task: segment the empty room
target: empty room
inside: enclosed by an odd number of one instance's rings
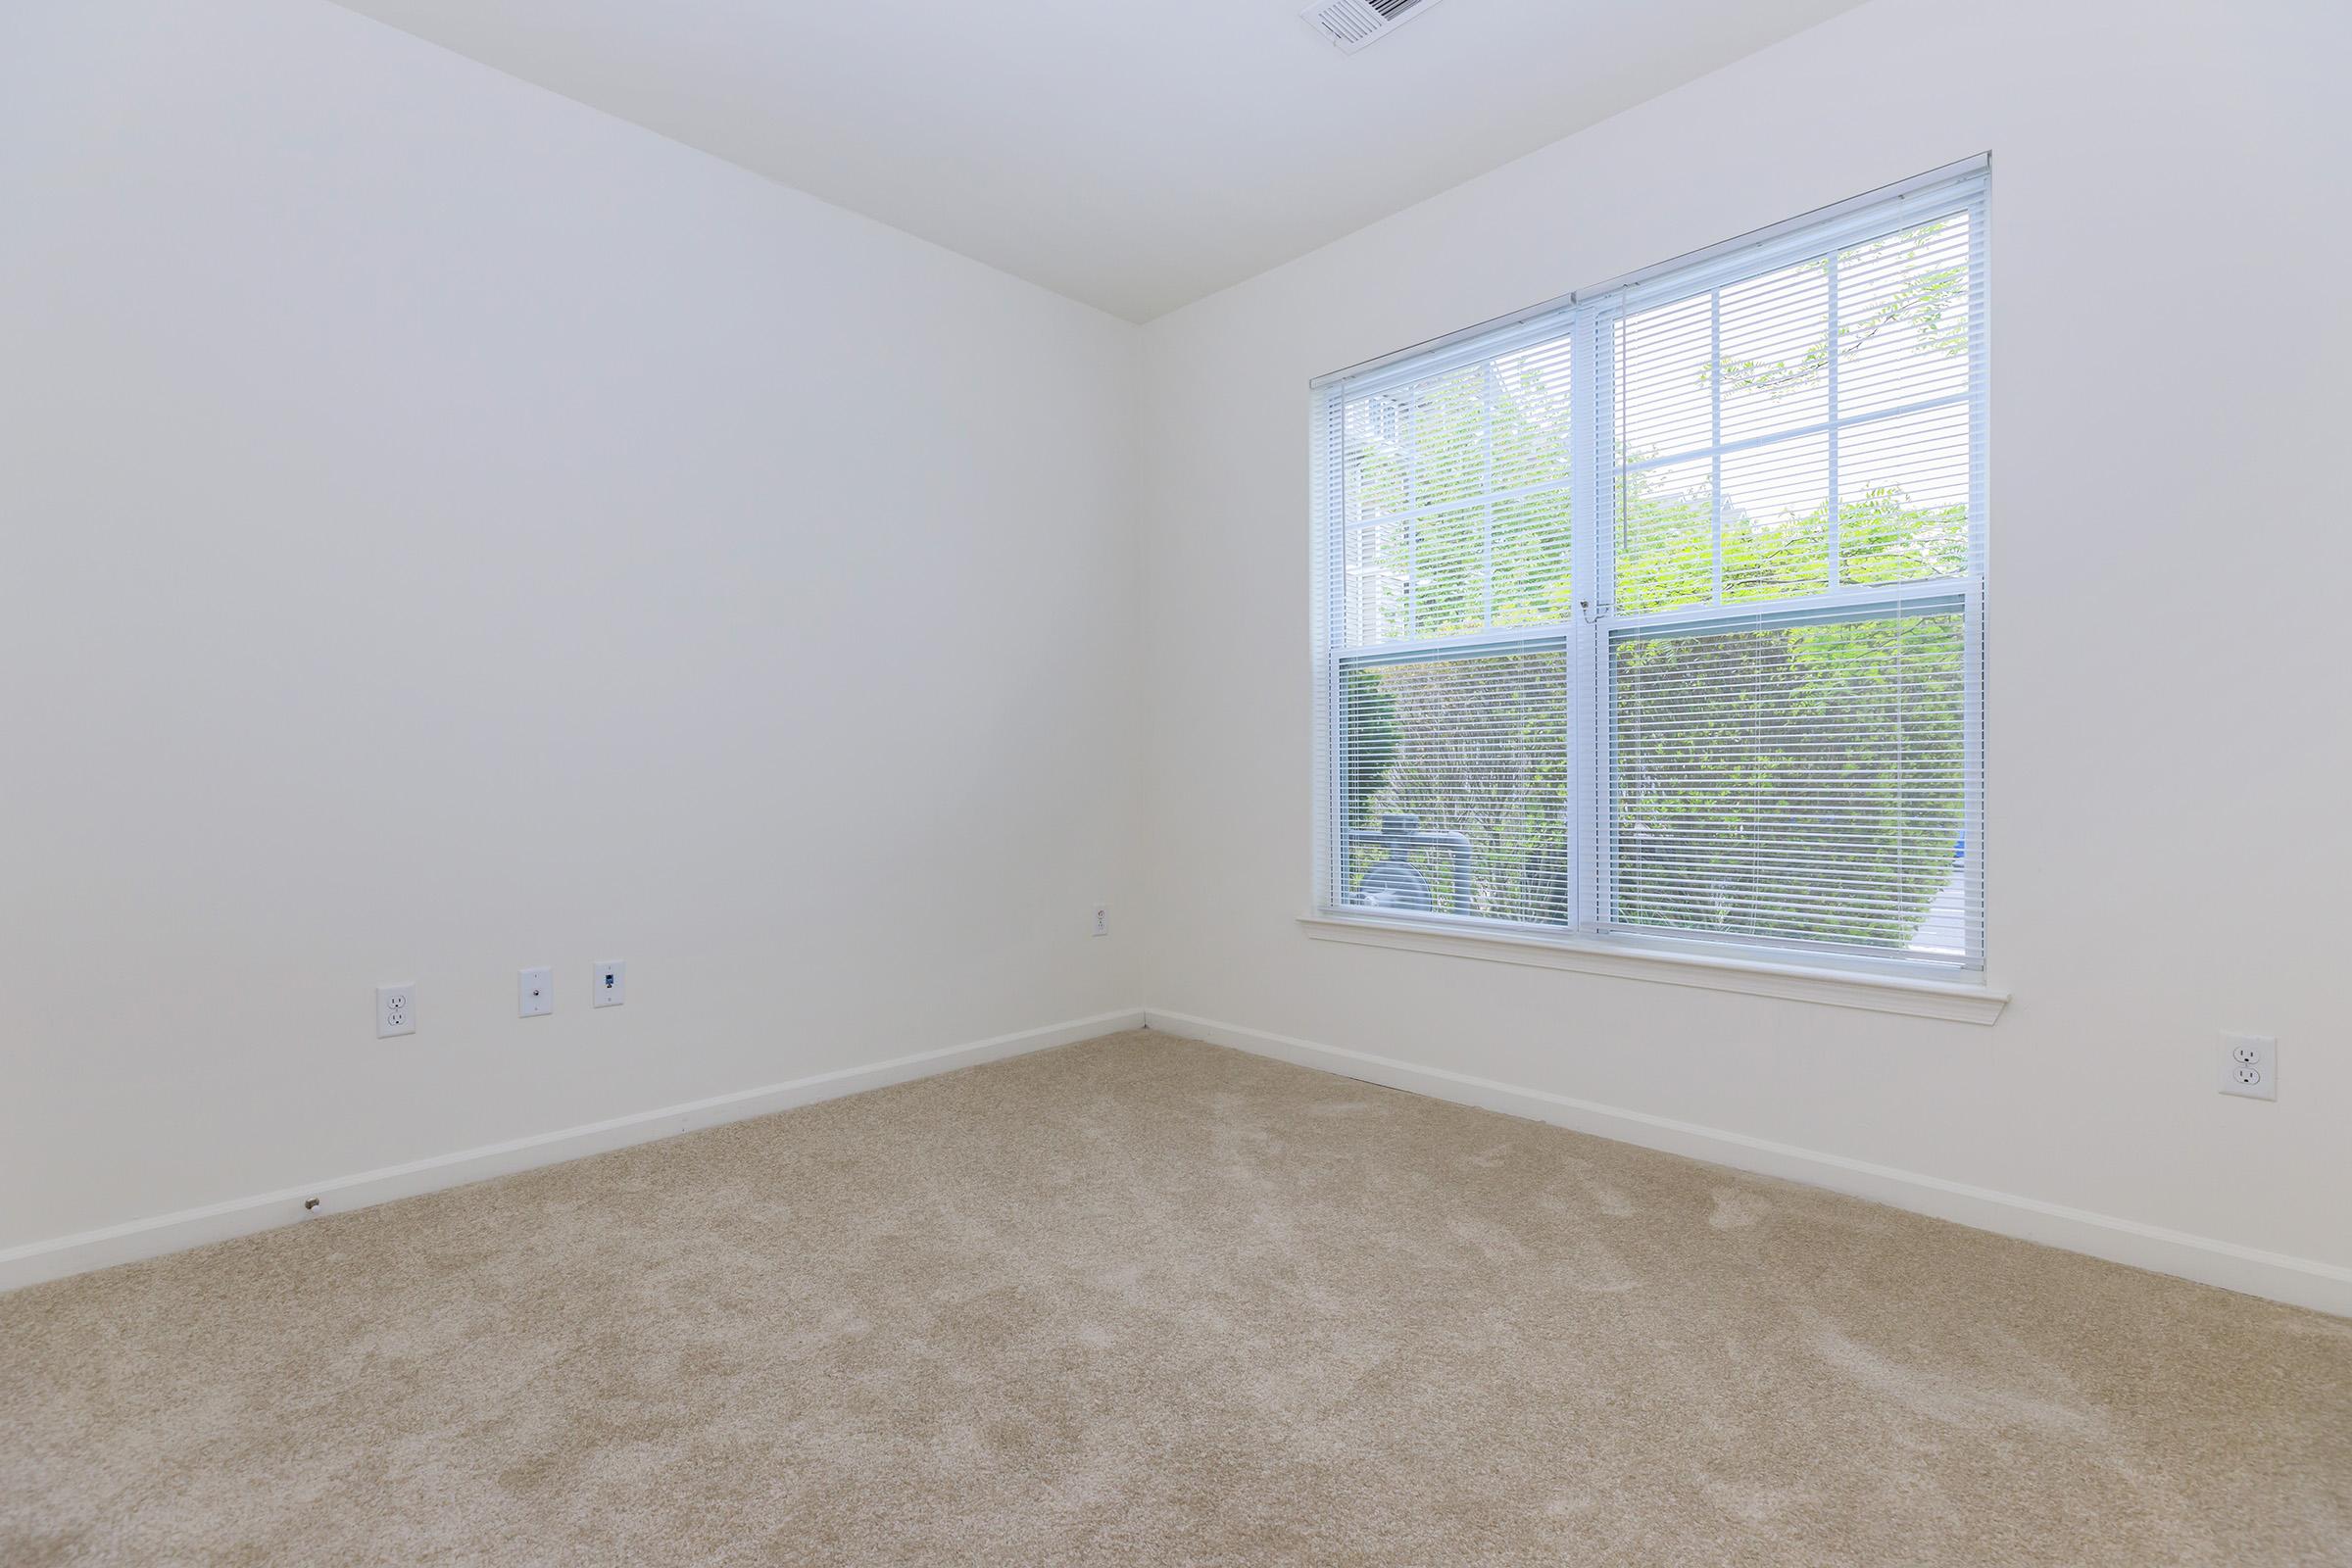
[[[1213,1565],[1217,1568],[2352,1568],[2352,785],[2346,621],[2352,8],[2333,0],[1206,0],[1181,7],[1072,0],[0,0],[0,1565]]]

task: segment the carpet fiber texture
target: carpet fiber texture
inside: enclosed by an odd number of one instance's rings
[[[1860,1202],[1147,1032],[1088,1043],[0,1297],[0,1562],[46,1563],[901,1563],[2101,1565],[2352,1563],[2352,1324]]]

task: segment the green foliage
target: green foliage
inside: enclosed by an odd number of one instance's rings
[[[1640,924],[1875,946],[1905,946],[1949,874],[1963,810],[1963,632],[1958,615],[1945,613],[1622,640],[1613,649],[1616,908],[1621,919]]]
[[[1349,671],[1348,690],[1376,686],[1386,706],[1348,709],[1349,820],[1369,826],[1385,811],[1415,812],[1422,830],[1463,832],[1472,844],[1470,885],[1454,888],[1452,857],[1441,850],[1416,850],[1408,857],[1434,891],[1440,910],[1501,919],[1554,922],[1567,919],[1566,760],[1566,661],[1561,650],[1381,665]],[[1397,739],[1393,763],[1377,778],[1356,772],[1359,728],[1377,743],[1381,724],[1393,722]],[[1388,852],[1379,845],[1359,845],[1349,855],[1349,885]]]

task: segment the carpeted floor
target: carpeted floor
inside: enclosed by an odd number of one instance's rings
[[[2099,1565],[2352,1563],[2352,1324],[1853,1201],[1154,1034],[1127,1034],[0,1298],[0,1561],[7,1563],[906,1563]]]

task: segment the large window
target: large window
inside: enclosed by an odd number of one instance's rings
[[[1319,888],[1326,914],[1646,945],[1743,949],[1792,960],[1973,971],[1983,967],[1982,670],[1984,613],[1985,173],[1980,166],[1938,175],[1317,385]]]

